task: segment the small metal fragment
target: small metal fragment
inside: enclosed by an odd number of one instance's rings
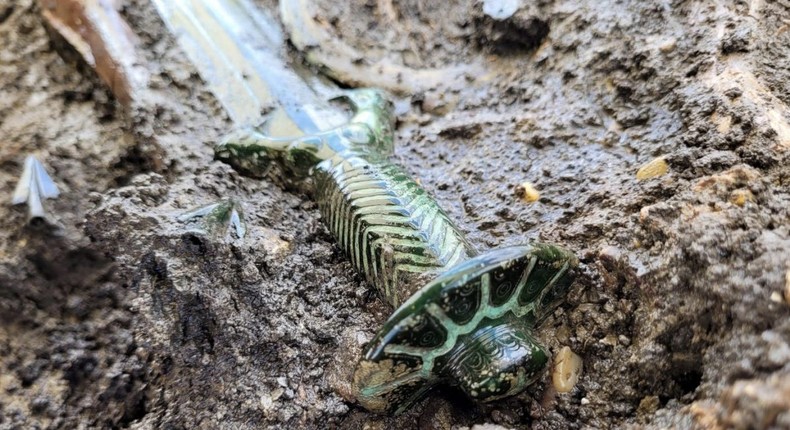
[[[198,220],[199,227],[197,231],[210,234],[215,237],[226,236],[230,227],[237,238],[242,239],[246,234],[246,225],[240,205],[232,199],[226,199],[196,208],[177,217],[178,221],[185,223],[189,223]]]
[[[663,175],[667,173],[669,166],[664,157],[658,157],[643,165],[637,172],[636,176],[637,180],[643,180],[655,178]]]
[[[40,162],[33,156],[31,155],[26,158],[23,172],[13,194],[12,201],[13,205],[24,203],[28,203],[28,220],[41,219],[46,220],[47,214],[43,205],[43,200],[49,198],[56,198],[59,194],[57,187]]]

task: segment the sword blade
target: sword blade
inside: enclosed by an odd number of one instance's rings
[[[263,114],[276,107],[280,107],[294,127],[304,133],[314,133],[342,123],[344,119],[340,111],[331,107],[326,101],[339,93],[339,88],[313,75],[298,63],[288,61],[285,55],[285,42],[278,23],[266,12],[259,9],[248,0],[152,0],[160,15],[204,80],[234,122],[240,126],[259,125]]]

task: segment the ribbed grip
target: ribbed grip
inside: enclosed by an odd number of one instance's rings
[[[324,221],[354,265],[391,305],[396,308],[416,291],[442,272],[458,263],[474,256],[476,252],[433,199],[404,171],[377,154],[346,150],[322,162],[315,169],[316,196]]]

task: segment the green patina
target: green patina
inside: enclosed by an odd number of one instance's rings
[[[272,138],[253,128],[231,134],[217,149],[217,156],[243,171],[262,176],[274,162],[297,178],[313,177],[315,194],[323,219],[353,264],[396,310],[368,345],[356,369],[352,383],[359,403],[372,411],[397,413],[411,405],[437,383],[455,384],[475,400],[490,401],[520,392],[538,378],[548,363],[548,352],[533,337],[533,328],[560,303],[571,284],[573,269],[579,262],[568,250],[552,245],[534,244],[497,249],[479,255],[438,205],[409,175],[386,159],[393,151],[394,119],[391,102],[377,89],[349,90],[344,97],[355,110],[347,125],[319,134],[290,138]]]
[[[243,212],[239,204],[234,199],[224,199],[191,210],[179,216],[178,220],[185,223],[191,223],[197,221],[198,226],[197,231],[205,233],[218,238],[226,235],[230,228],[238,238],[243,238],[246,233],[246,226]]]

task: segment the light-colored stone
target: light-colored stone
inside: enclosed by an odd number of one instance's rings
[[[570,392],[574,387],[578,381],[582,371],[582,359],[567,346],[565,346],[560,351],[555,358],[554,369],[552,375],[553,385],[557,392],[562,393]]]
[[[662,176],[668,172],[669,166],[664,157],[658,157],[645,164],[637,171],[636,176],[637,180],[645,180],[654,178]]]
[[[529,203],[537,202],[540,198],[540,194],[538,190],[534,187],[532,183],[528,182],[524,182],[516,187],[516,195],[523,201]]]

